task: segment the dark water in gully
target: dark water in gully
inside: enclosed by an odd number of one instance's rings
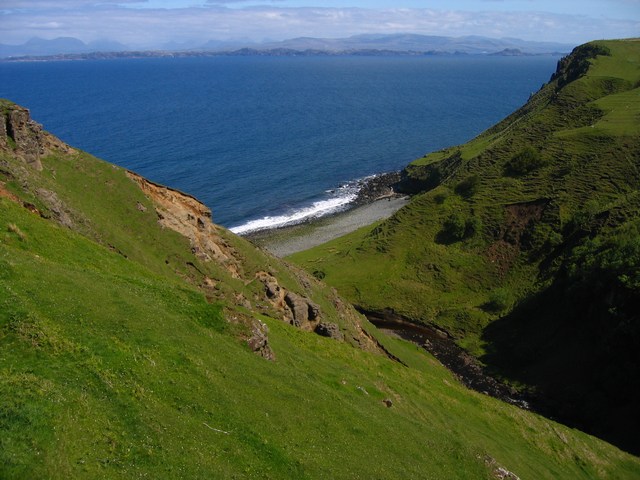
[[[129,59],[20,63],[0,63],[0,95],[30,109],[34,119],[68,143],[159,182],[195,195],[212,209],[214,221],[239,232],[279,225],[344,209],[354,199],[358,180],[379,173],[399,169],[423,154],[469,140],[522,105],[554,72],[558,57],[482,57],[478,56],[388,57],[338,57],[230,57]]]

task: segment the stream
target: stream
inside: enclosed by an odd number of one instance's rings
[[[402,317],[390,311],[368,311],[356,306],[360,313],[364,314],[370,322],[383,332],[391,336],[395,336],[411,342],[423,348],[435,357],[444,366],[452,372],[466,387],[501,400],[527,410],[536,410],[531,406],[532,399],[518,392],[513,388],[488,375],[478,361],[455,343],[451,335],[447,332],[436,327],[415,324]]]

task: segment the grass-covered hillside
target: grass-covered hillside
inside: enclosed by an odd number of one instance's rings
[[[210,222],[208,209],[192,197],[159,185],[65,145],[42,130],[21,107],[2,100],[0,112],[0,479],[73,478],[238,479],[503,478],[631,478],[640,475],[640,461],[600,440],[467,389],[425,352],[400,341],[380,338],[384,348],[375,340],[376,331],[330,288],[305,273],[255,249],[251,245]],[[403,361],[391,360],[385,350]]]
[[[463,346],[514,385],[529,389],[539,397],[539,407],[557,418],[601,436],[639,454],[640,406],[640,99],[640,40],[594,42],[577,48],[559,63],[557,72],[521,109],[468,143],[429,154],[408,166],[400,188],[415,194],[410,203],[391,219],[317,248],[293,256],[293,260],[338,289],[350,301],[370,310],[390,309],[413,321],[436,325],[452,333]]]

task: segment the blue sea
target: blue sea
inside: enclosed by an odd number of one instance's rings
[[[150,179],[194,195],[212,209],[214,221],[241,233],[343,210],[354,197],[359,179],[399,169],[426,153],[470,140],[520,106],[553,74],[558,58],[549,56],[528,57],[435,56],[419,57],[232,57],[222,56],[202,58],[161,58],[16,63],[0,63],[0,95],[30,109],[33,118],[63,140],[94,155],[137,172]]]

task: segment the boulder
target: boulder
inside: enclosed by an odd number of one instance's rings
[[[300,327],[309,321],[309,306],[305,298],[304,298],[299,295],[292,292],[287,292],[285,296],[285,300],[286,304],[291,311],[293,316],[292,323],[296,326]]]
[[[73,228],[73,222],[64,203],[60,200],[55,192],[42,188],[36,190],[36,194],[41,201],[50,209],[54,219],[62,225],[69,228]]]
[[[337,324],[328,322],[322,322],[317,325],[314,331],[319,335],[339,340],[343,340],[344,336],[340,330],[339,326]]]
[[[253,352],[266,359],[272,361],[275,359],[275,355],[268,342],[268,327],[260,321],[253,322],[252,335],[246,342]]]
[[[320,310],[318,306],[306,298],[299,295],[293,292],[287,292],[284,298],[286,304],[292,312],[293,318],[293,324],[299,327],[309,322],[312,322],[317,320],[320,314]]]

